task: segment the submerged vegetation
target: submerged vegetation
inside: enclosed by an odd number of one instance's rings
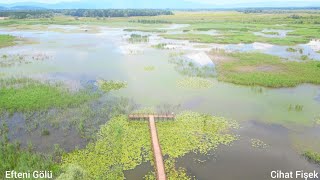
[[[146,71],[154,71],[155,69],[155,67],[153,66],[145,66],[144,69]]]
[[[185,54],[181,53],[171,53],[170,56],[169,63],[171,63],[175,65],[175,70],[183,75],[195,77],[201,77],[203,78],[214,77],[216,76],[216,72],[214,67],[210,65],[200,65],[187,58],[183,56]]]
[[[35,62],[44,61],[50,59],[50,55],[49,57],[48,55],[43,53],[38,53],[40,54],[35,54],[31,55],[27,54],[13,54],[7,55],[9,54],[4,54],[0,56],[0,67],[9,67],[16,66],[24,64],[29,64]]]
[[[245,85],[256,85],[268,87],[291,87],[296,86],[303,83],[320,84],[320,72],[318,66],[319,62],[315,61],[297,62],[284,60],[279,57],[260,53],[230,53],[224,55],[233,59],[232,61],[228,61],[217,64],[218,78],[219,80]]]

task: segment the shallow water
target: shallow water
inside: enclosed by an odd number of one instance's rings
[[[68,33],[45,31],[13,31],[1,30],[2,35],[8,33],[37,41],[37,44],[21,45],[0,49],[0,54],[25,54],[39,52],[50,55],[49,60],[7,68],[0,68],[0,72],[4,72],[9,76],[25,76],[37,79],[62,81],[71,89],[78,89],[88,82],[94,83],[97,79],[128,81],[128,87],[117,92],[112,95],[131,98],[137,103],[144,107],[155,106],[163,104],[180,105],[181,109],[202,112],[237,120],[244,127],[234,133],[241,134],[241,139],[235,142],[232,147],[220,147],[214,156],[201,157],[191,154],[178,160],[178,166],[185,167],[191,175],[195,175],[199,179],[211,179],[212,175],[220,179],[240,179],[255,180],[258,176],[267,179],[268,171],[275,168],[285,169],[304,169],[309,170],[316,167],[305,160],[293,149],[295,141],[292,141],[291,137],[302,137],[306,139],[312,139],[320,136],[320,131],[314,131],[310,134],[308,127],[313,125],[314,118],[320,115],[320,105],[319,100],[320,86],[304,84],[294,88],[283,88],[279,89],[257,88],[235,85],[218,81],[213,78],[214,84],[213,88],[199,90],[178,88],[176,83],[185,77],[174,70],[174,65],[169,63],[169,54],[174,50],[158,50],[150,48],[150,44],[164,42],[170,43],[176,47],[176,51],[190,51],[202,52],[214,47],[230,50],[249,51],[258,50],[288,58],[293,54],[285,52],[286,47],[257,43],[249,45],[204,45],[205,47],[194,48],[203,44],[183,41],[165,40],[152,33],[149,44],[128,44],[124,36],[131,34],[118,29],[102,28],[99,33]],[[27,136],[21,134],[19,139],[25,142],[30,138],[38,142],[36,146],[44,146],[43,149],[47,148],[46,144],[54,142],[60,143],[61,136],[46,138],[35,135]],[[258,138],[271,145],[268,150],[262,150],[251,148],[250,138]],[[127,176],[132,178],[143,177],[147,171],[143,168],[150,169],[150,164],[146,163],[135,170],[128,172]],[[75,145],[86,144],[81,140],[70,141],[76,136],[71,133],[64,141],[73,143],[69,150]],[[303,105],[303,112],[287,111],[290,105]],[[129,48],[138,47],[141,52],[134,54],[127,53]],[[11,122],[11,128],[15,128],[24,123],[17,120]],[[194,163],[193,158],[202,158],[209,159],[204,163]],[[144,71],[144,66],[155,66],[155,71]],[[309,53],[316,59],[320,58],[311,48]],[[305,142],[304,147],[312,146],[313,142]],[[300,45],[308,50],[309,45]],[[178,27],[170,27],[174,29]]]

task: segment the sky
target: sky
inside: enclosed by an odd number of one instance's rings
[[[94,7],[94,6],[106,8],[124,8],[128,7],[147,8],[149,7],[154,8],[165,8],[163,7],[172,8],[177,8],[200,7],[204,7],[210,8],[217,7],[250,6],[255,7],[260,6],[264,7],[271,6],[269,7],[301,6],[320,6],[320,0],[0,0],[0,4],[11,4],[18,3],[26,5],[31,4],[37,3],[54,4],[65,4],[79,5],[79,7],[86,6]]]

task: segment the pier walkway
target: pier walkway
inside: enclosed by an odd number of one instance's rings
[[[157,180],[166,180],[166,177],[164,163],[160,145],[158,137],[156,125],[155,120],[156,118],[161,119],[167,119],[172,120],[176,117],[172,114],[168,115],[169,114],[164,115],[154,114],[131,114],[133,115],[129,115],[129,119],[132,120],[149,120],[149,125],[151,137],[153,153],[154,155],[155,166],[156,170]]]

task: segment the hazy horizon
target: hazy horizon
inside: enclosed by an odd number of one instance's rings
[[[218,0],[156,0],[152,1],[148,0],[122,0],[118,1],[108,0],[48,0],[0,0],[0,5],[9,6],[15,5],[34,6],[39,6],[47,8],[230,8],[253,7],[301,7],[320,6],[320,0],[316,1],[288,0],[275,0],[271,1],[261,0],[236,0],[224,1],[222,2]]]

